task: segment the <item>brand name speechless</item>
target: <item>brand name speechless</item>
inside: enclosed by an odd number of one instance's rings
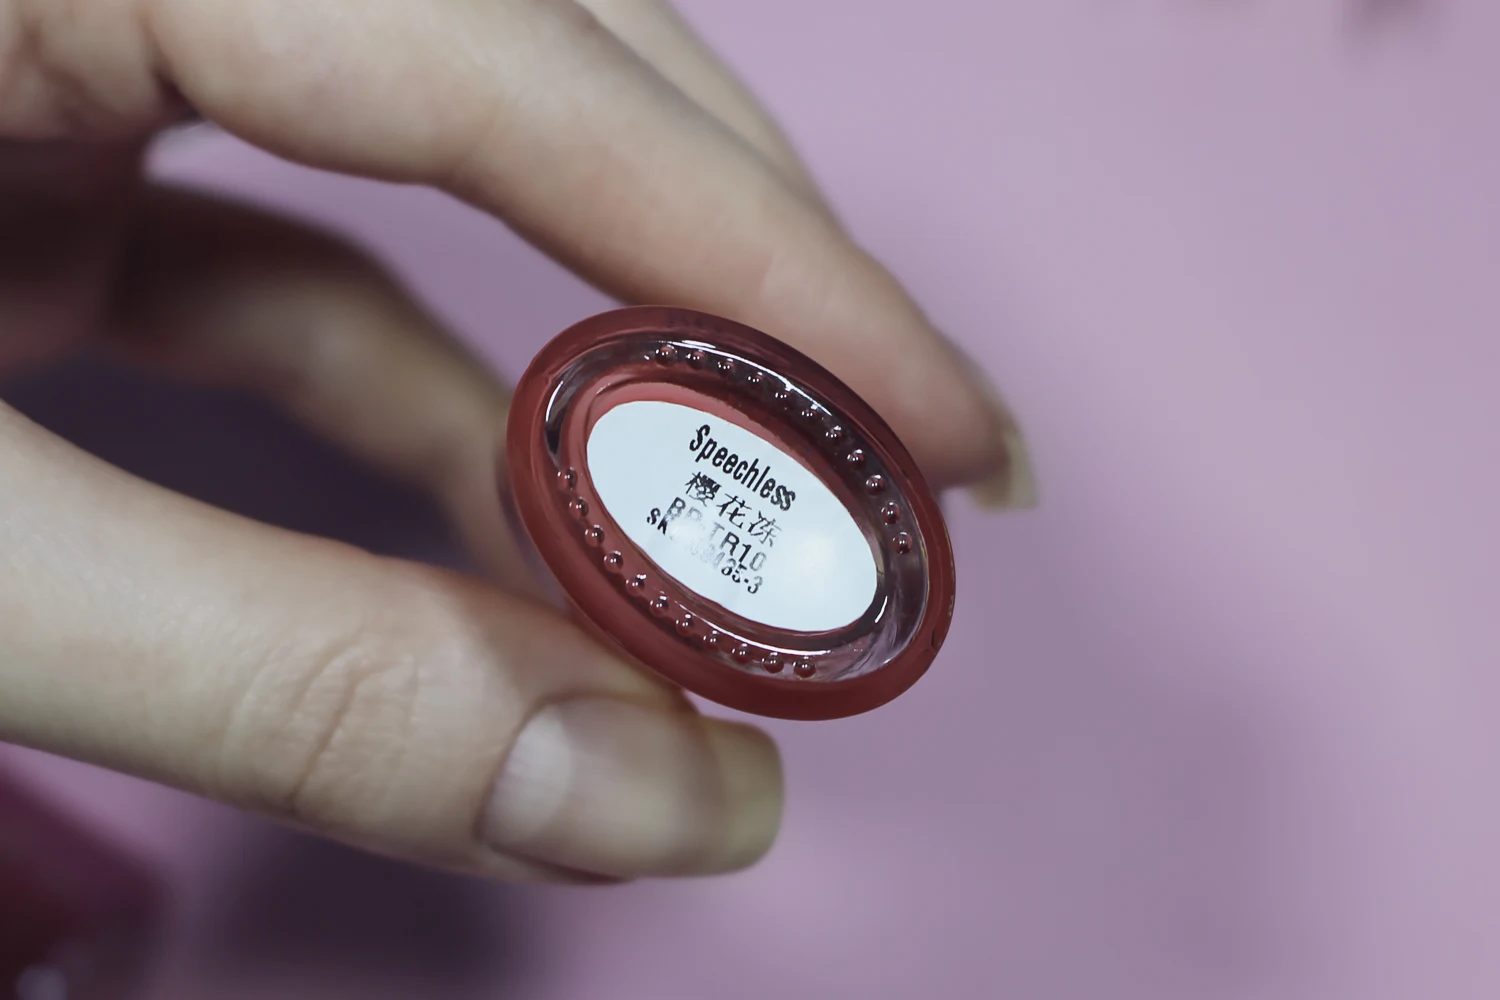
[[[695,453],[694,464],[705,462],[779,509],[789,511],[796,498],[795,492],[778,483],[772,474],[769,462],[763,465],[753,456],[747,460],[718,443],[711,435],[714,431],[708,423],[698,427],[688,449]]]

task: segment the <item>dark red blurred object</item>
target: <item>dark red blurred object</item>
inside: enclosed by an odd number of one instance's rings
[[[118,1000],[136,995],[147,963],[160,897],[159,884],[142,864],[46,803],[42,796],[0,771],[0,1000],[58,997]]]

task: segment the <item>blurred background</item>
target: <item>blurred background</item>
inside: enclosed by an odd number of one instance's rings
[[[1043,488],[1037,512],[984,517],[959,496],[949,505],[960,570],[957,622],[942,658],[912,693],[872,715],[832,724],[771,724],[786,751],[791,791],[783,840],[763,865],[728,879],[590,890],[493,886],[373,859],[145,783],[2,747],[0,770],[161,879],[166,908],[146,995],[153,1000],[262,998],[646,1000],[844,997],[1050,1000],[1487,998],[1500,995],[1500,527],[1500,396],[1500,7],[1485,0],[683,1],[684,11],[778,113],[855,234],[902,277],[933,315],[1005,388],[1026,426]],[[416,558],[456,562],[455,546],[431,509],[253,404],[85,364],[6,385],[4,398],[76,442],[147,477],[254,516]],[[295,169],[208,132],[163,146],[159,174],[291,209],[367,240],[484,356],[512,377],[553,334],[608,303],[489,220],[436,195]]]

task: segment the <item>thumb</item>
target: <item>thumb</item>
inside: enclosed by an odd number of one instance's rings
[[[179,786],[393,855],[512,877],[636,876],[719,872],[748,865],[767,850],[780,820],[781,776],[775,747],[758,730],[701,717],[677,695],[621,663],[552,611],[462,577],[266,527],[148,485],[80,452],[0,406],[0,737]]]

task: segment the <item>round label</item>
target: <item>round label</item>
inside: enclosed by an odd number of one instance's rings
[[[877,568],[870,544],[842,503],[816,476],[771,442],[721,418],[689,406],[655,400],[640,400],[620,404],[599,417],[590,434],[586,450],[589,473],[601,503],[631,541],[675,581],[740,617],[775,628],[801,632],[829,631],[849,625],[867,611],[877,592]]]

